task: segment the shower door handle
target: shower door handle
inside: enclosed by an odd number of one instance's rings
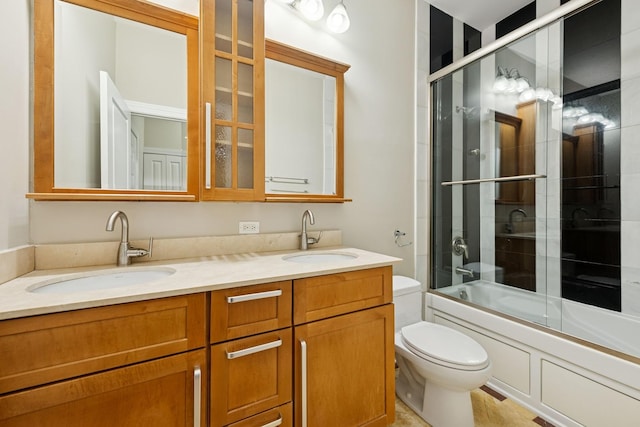
[[[451,245],[452,251],[455,255],[459,255],[458,256],[462,255],[465,257],[462,259],[467,259],[469,258],[468,251],[468,247],[466,243],[462,237],[458,236],[456,236],[452,241]]]

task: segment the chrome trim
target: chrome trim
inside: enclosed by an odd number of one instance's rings
[[[484,47],[477,50],[457,61],[437,71],[429,76],[428,82],[431,83],[483,57],[488,55],[501,48],[553,22],[579,10],[600,2],[602,0],[573,0],[553,10],[547,14],[517,29]]]
[[[277,297],[282,295],[282,290],[278,289],[278,290],[267,291],[263,292],[248,294],[227,297],[227,303],[231,304],[249,301],[268,298]]]
[[[281,415],[280,416],[277,420],[264,425],[261,427],[276,427],[281,425],[283,421],[283,419]]]
[[[194,427],[201,427],[201,403],[202,397],[201,393],[202,379],[201,370],[198,366],[194,370],[194,408],[193,423]]]
[[[211,109],[211,103],[207,102],[205,105],[205,189],[211,189],[211,151],[212,147],[211,132],[212,128]]]
[[[471,184],[499,182],[506,182],[519,181],[530,180],[546,178],[548,176],[541,174],[537,174],[533,175],[524,175],[492,178],[476,179],[453,181],[442,182],[441,185],[442,186],[464,185]]]
[[[232,352],[226,352],[228,360],[234,359],[242,357],[271,349],[276,348],[282,345],[282,340],[278,339],[278,340],[271,342],[263,344]]]
[[[305,340],[300,340],[301,354],[301,401],[302,423],[302,427],[307,427],[307,409],[308,411],[307,402],[307,344]]]

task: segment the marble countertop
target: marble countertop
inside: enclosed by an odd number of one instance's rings
[[[109,266],[47,270],[36,270],[0,285],[0,320],[130,302],[264,283],[392,265],[402,259],[354,248],[340,247],[300,251],[286,251],[212,256],[203,258],[160,262],[148,262],[140,266],[117,267]],[[123,270],[146,270],[160,267],[175,270],[174,274],[145,283],[98,290],[51,294],[29,292],[34,288],[67,279]],[[356,254],[353,259],[344,259],[324,262],[302,263],[288,261],[283,258],[291,254],[336,253]]]

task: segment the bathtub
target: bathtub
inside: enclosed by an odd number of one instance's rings
[[[439,289],[437,292],[465,300],[477,305],[541,325],[551,327],[562,332],[640,358],[640,318],[581,303],[524,290],[484,280],[477,280]]]
[[[640,407],[640,322],[637,318],[571,301],[554,298],[483,280],[470,282],[430,291],[425,294],[425,320],[451,327],[470,336],[484,346],[492,360],[493,374],[487,385],[504,395],[511,398],[556,426],[575,427],[610,425],[636,427]],[[460,303],[461,296],[470,303]]]

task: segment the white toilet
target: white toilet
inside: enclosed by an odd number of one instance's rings
[[[399,369],[396,381],[396,395],[433,427],[473,427],[474,423],[470,391],[482,385],[491,377],[491,365],[488,355],[482,346],[470,337],[450,328],[421,320],[422,303],[420,282],[404,276],[393,276],[394,303],[395,309],[395,341],[396,359]]]

